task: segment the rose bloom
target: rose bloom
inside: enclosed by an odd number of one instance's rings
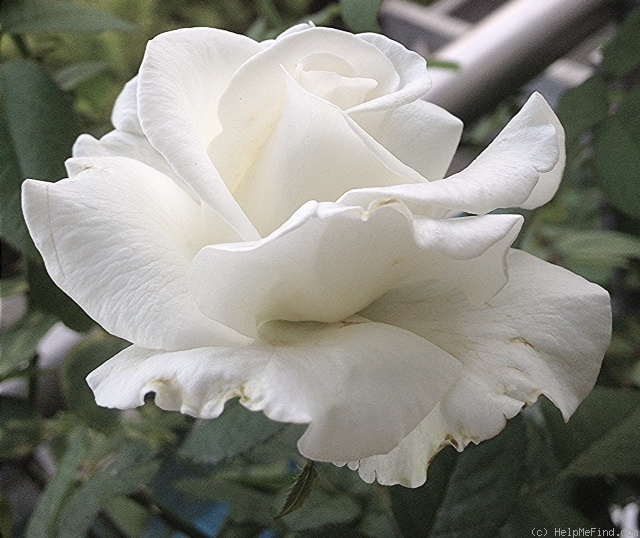
[[[54,184],[27,179],[22,192],[28,227],[54,281],[109,332],[133,343],[87,377],[99,405],[123,409],[142,405],[146,393],[154,392],[157,406],[204,418],[216,418],[231,397],[277,421],[309,424],[297,447],[306,458],[350,465],[365,481],[416,487],[425,481],[427,464],[446,444],[461,449],[497,435],[511,418],[544,393],[568,418],[593,387],[611,333],[608,293],[577,275],[510,247],[523,223],[520,215],[486,213],[506,207],[534,208],[549,201],[557,189],[564,164],[564,129],[543,98],[535,93],[493,142],[466,170],[443,179],[461,135],[462,123],[443,109],[420,99],[431,85],[424,59],[384,36],[299,25],[267,43],[208,27],[165,32],[150,42],[138,75],[126,85],[113,110],[114,130],[99,140],[82,134],[67,165],[69,177]]]

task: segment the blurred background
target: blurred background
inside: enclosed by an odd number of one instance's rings
[[[544,529],[594,529],[592,537],[615,531],[637,536],[640,489],[640,26],[639,2],[618,0],[384,0],[209,0],[1,0],[0,15],[0,537],[134,537],[179,536],[264,537],[522,537]],[[128,344],[103,332],[51,282],[28,235],[20,210],[20,184],[26,177],[54,181],[65,177],[63,164],[77,135],[86,132],[98,137],[111,130],[110,113],[121,87],[137,72],[147,41],[162,31],[191,26],[212,26],[268,40],[301,20],[349,30],[382,32],[427,57],[435,85],[426,97],[464,119],[466,126],[451,172],[464,168],[492,139],[534,91],[540,91],[555,108],[566,130],[568,160],[563,183],[554,201],[533,212],[524,211],[525,225],[516,246],[586,277],[611,291],[614,310],[614,337],[596,388],[566,426],[554,406],[544,399],[511,421],[498,437],[457,454],[450,446],[435,457],[426,485],[414,490],[365,484],[348,469],[319,464],[313,486],[295,446],[301,427],[274,423],[231,402],[220,420],[199,422],[180,414],[162,412],[151,403],[129,413],[98,408],[84,380],[86,374]],[[299,509],[276,519],[294,482],[294,494],[309,498]]]

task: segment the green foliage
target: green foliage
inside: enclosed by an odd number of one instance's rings
[[[0,6],[0,26],[3,32],[16,35],[37,32],[78,32],[89,33],[105,31],[134,31],[136,26],[109,13],[69,1],[59,0],[4,0]]]
[[[2,90],[4,111],[8,128],[23,178],[33,178],[54,181],[65,177],[64,161],[71,156],[71,146],[80,132],[70,99],[58,87],[43,67],[34,60],[13,60],[2,66]],[[27,93],[23,88],[30,88]]]
[[[0,536],[7,538],[12,538],[13,534],[13,519],[11,509],[8,498],[6,496],[1,490],[0,492]]]
[[[69,445],[55,475],[48,484],[39,500],[35,511],[31,518],[26,534],[27,538],[48,538],[53,531],[56,519],[67,494],[73,487],[77,475],[89,450],[89,442],[86,430],[78,428],[69,438]]]
[[[76,119],[69,99],[58,87],[41,65],[31,60],[14,60],[3,65],[0,72],[2,103],[0,114],[0,187],[8,203],[3,212],[0,227],[0,234],[17,248],[34,259],[38,257],[23,220],[20,199],[21,182],[28,177],[52,181],[65,177],[64,162],[71,154],[71,147],[79,132]]]
[[[617,34],[607,45],[604,49],[604,55],[601,67],[604,73],[611,78],[616,78],[624,76],[630,73],[640,65],[640,41],[637,36],[640,35],[640,10],[635,9],[621,26]]]
[[[274,517],[278,518],[284,516],[293,512],[302,506],[310,495],[313,483],[317,477],[317,473],[313,460],[307,460],[304,466],[296,478],[286,497],[283,505],[279,513]]]
[[[637,458],[640,447],[640,432],[637,427],[640,410],[640,391],[602,388],[596,388],[583,403],[566,426],[556,409],[549,405],[543,407],[548,429],[551,435],[556,455],[563,468],[562,476],[575,475],[594,475],[640,473],[640,463]]]
[[[95,333],[73,348],[66,358],[61,373],[61,381],[63,393],[67,407],[79,417],[85,420],[87,424],[91,424],[93,428],[107,432],[115,427],[119,421],[119,411],[98,407],[85,379],[90,372],[112,357],[127,346],[127,343],[119,339],[103,333]]]
[[[444,537],[466,536],[493,537],[508,518],[524,481],[524,466],[526,446],[525,424],[519,417],[510,421],[504,431],[495,438],[475,446],[468,447],[458,457],[450,450],[438,457],[429,471],[429,478],[424,486],[414,491],[406,491],[396,488],[392,488],[392,500],[394,512],[404,535],[418,538],[431,536]]]
[[[26,315],[13,327],[9,330],[0,334],[0,379],[9,377],[26,368],[35,357],[38,343],[56,321],[56,317],[37,311],[32,311]]]
[[[609,118],[596,133],[594,148],[594,159],[598,182],[608,196],[611,203],[623,212],[633,217],[640,217],[640,191],[638,187],[638,179],[640,175],[640,156],[637,149],[640,145],[640,133],[635,133],[626,127],[617,117]]]
[[[198,463],[204,463],[213,464],[243,453],[274,435],[283,428],[283,424],[270,420],[262,412],[252,412],[243,407],[236,399],[227,404],[224,413],[216,420],[203,420],[196,424],[187,437],[180,449],[181,455]]]
[[[31,304],[35,308],[54,315],[70,328],[82,332],[89,330],[93,326],[93,322],[88,316],[80,307],[61,290],[55,285],[49,276],[43,264],[35,261],[27,261],[27,277],[30,294]]]
[[[42,440],[43,432],[43,420],[32,409],[28,402],[0,395],[0,460],[10,460],[22,458],[32,452]]]
[[[68,498],[57,519],[57,535],[61,538],[74,538],[80,536],[85,536],[90,527],[93,520],[109,501],[120,496],[135,492],[142,485],[147,483],[155,476],[159,469],[160,461],[155,459],[147,446],[134,442],[126,442],[115,455],[115,459],[100,467],[98,471],[73,492]]]
[[[559,118],[565,128],[568,150],[571,151],[578,142],[583,133],[593,127],[606,118],[609,107],[606,96],[606,84],[601,76],[595,75],[580,85],[565,92],[559,105],[557,112]]]
[[[341,13],[344,21],[352,32],[379,32],[380,28],[377,20],[377,16],[382,0],[340,0]]]

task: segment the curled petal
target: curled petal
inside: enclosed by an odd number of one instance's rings
[[[462,288],[475,300],[485,300],[493,296],[505,283],[504,254],[520,229],[522,220],[520,216],[506,215],[440,220],[413,217],[402,204],[388,200],[366,211],[358,207],[346,207],[331,203],[308,202],[284,225],[266,238],[257,242],[214,245],[203,248],[194,260],[189,277],[191,292],[201,310],[208,316],[248,336],[255,336],[259,323],[272,320],[336,322],[353,315],[392,288],[419,279],[429,279],[437,289]],[[479,282],[475,267],[483,271]]]
[[[377,114],[364,114],[354,117],[361,127],[399,160],[416,171],[428,181],[435,181],[443,178],[449,167],[459,143],[463,125],[462,121],[440,107],[426,101],[418,100],[387,113]]]
[[[345,194],[338,202],[346,204],[365,204],[374,199],[386,196],[399,198],[411,205],[424,207],[435,206],[456,212],[464,211],[475,214],[485,214],[497,208],[524,206],[531,208],[548,201],[557,189],[564,164],[564,135],[554,114],[542,96],[536,93],[530,99],[482,154],[464,170],[445,179],[428,183],[401,185],[376,189],[359,189]]]
[[[209,152],[242,208],[262,235],[267,235],[283,223],[308,200],[333,201],[350,189],[356,187],[392,185],[409,181],[423,181],[422,177],[399,161],[372,138],[341,110],[332,104],[309,93],[286,74],[286,103],[279,117],[249,168],[243,171],[236,159],[238,152],[246,153],[247,140],[251,139],[252,124],[244,124],[236,118],[232,128],[226,131],[211,144]],[[265,101],[262,106],[269,107],[269,102]]]
[[[131,346],[90,374],[88,380],[99,404],[107,407],[128,408],[143,404],[145,393],[156,392],[155,402],[161,407],[206,418],[215,418],[222,412],[225,400],[238,396],[248,409],[261,410],[273,420],[310,424],[298,445],[303,456],[322,461],[349,460],[388,452],[429,413],[452,384],[460,370],[460,363],[428,341],[401,329],[358,318],[335,324],[277,322],[262,329],[261,335],[266,341],[239,348],[201,348],[178,352],[152,351]]]
[[[48,271],[55,283],[109,332],[140,345],[168,349],[179,349],[216,343],[244,341],[239,335],[202,315],[189,295],[186,276],[189,264],[200,249],[208,243],[237,239],[237,235],[207,209],[196,203],[168,177],[137,161],[120,157],[97,157],[88,159],[72,159],[67,163],[71,178],[54,183],[28,180],[23,185],[23,208],[30,233],[43,256]]]
[[[611,335],[611,312],[608,294],[605,290],[564,269],[545,262],[521,251],[512,250],[508,257],[509,281],[502,291],[485,304],[471,305],[460,295],[447,294],[413,302],[389,296],[372,305],[363,314],[377,321],[392,323],[430,340],[462,362],[464,368],[457,381],[430,415],[395,449],[388,454],[352,463],[366,481],[378,480],[382,484],[398,483],[415,487],[425,482],[427,464],[438,451],[449,443],[460,450],[470,442],[476,443],[494,436],[501,431],[507,420],[535,401],[540,394],[546,395],[568,419],[593,387]]]
[[[155,169],[174,180],[187,193],[196,201],[197,197],[189,187],[175,173],[164,157],[151,146],[146,136],[117,129],[108,133],[98,140],[87,134],[80,135],[73,146],[73,156],[77,158],[92,157],[124,157],[137,160]]]
[[[138,77],[136,76],[126,83],[123,89],[117,98],[112,112],[111,119],[113,125],[117,130],[128,132],[135,134],[143,135],[143,132],[138,115],[137,90],[138,92]]]
[[[99,140],[88,134],[81,134],[76,141],[73,148],[73,156],[77,158],[88,157],[104,157],[108,156],[121,157],[126,157],[138,160],[152,167],[175,180],[196,201],[197,197],[193,192],[175,173],[172,167],[166,160],[151,144],[142,130],[138,116],[137,103],[138,78],[134,77],[125,86],[116,100],[111,119],[115,129],[105,135]]]
[[[260,44],[246,37],[220,30],[205,28],[190,28],[164,33],[149,42],[138,76],[138,108],[141,125],[152,146],[160,152],[171,165],[178,176],[213,210],[245,239],[255,239],[259,236],[228,190],[215,167],[206,154],[206,149],[212,138],[219,132],[218,109],[220,98],[226,89],[233,74],[247,59],[261,50]]]
[[[348,110],[349,114],[354,118],[358,115],[368,113],[394,109],[413,102],[425,95],[431,87],[431,80],[426,69],[426,63],[423,57],[416,53],[407,49],[399,43],[379,34],[371,33],[357,34],[358,38],[375,46],[389,59],[399,77],[398,89],[393,92],[388,92],[378,97],[365,102]]]

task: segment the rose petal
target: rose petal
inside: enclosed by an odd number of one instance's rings
[[[149,142],[140,125],[137,109],[137,85],[138,78],[134,76],[125,86],[116,100],[111,121],[116,129],[104,135],[99,141],[89,134],[83,134],[79,136],[74,145],[72,153],[74,157],[116,156],[133,158],[142,162],[171,177],[188,193],[197,201],[197,197],[193,192],[175,173],[172,167],[164,158]]]
[[[311,96],[306,97],[296,84],[289,83],[307,60],[311,64],[314,57],[332,58],[342,66],[348,65],[350,76],[376,80],[377,85],[366,98],[371,99],[397,90],[399,77],[388,58],[376,47],[348,33],[326,28],[309,28],[278,40],[262,52],[252,57],[237,71],[220,101],[219,114],[223,129],[209,147],[209,154],[232,193],[247,174],[251,174],[255,168],[263,168],[266,164],[256,164],[266,144],[275,145],[271,140],[274,129],[279,128],[276,138],[282,139],[286,129],[296,133],[286,140],[288,153],[285,163],[268,161],[268,167],[281,171],[288,166],[296,166],[296,170],[304,170],[304,177],[294,178],[297,183],[303,181],[312,186],[314,181],[305,179],[308,173],[321,173],[295,162],[306,159],[305,154],[291,151],[290,144],[298,142],[306,149],[311,148],[313,140],[319,138],[326,145],[331,129],[324,124],[330,121],[336,128],[338,108],[333,113],[326,101]],[[350,151],[354,143],[347,140],[346,148],[341,148],[345,136],[353,138],[342,125],[337,125],[335,148],[344,153]],[[421,180],[414,171],[412,177],[401,178],[394,183]],[[350,170],[356,159],[351,157],[343,162]],[[321,171],[327,166],[338,167],[325,158]],[[305,198],[289,211],[288,216],[304,202],[311,198]],[[347,189],[359,184],[353,181],[342,186]],[[292,103],[290,99],[304,99],[304,106],[300,103]],[[323,182],[331,176],[323,173]],[[348,119],[342,119],[339,123],[348,124]],[[376,160],[376,156],[370,156],[367,161]],[[333,154],[331,161],[340,162]],[[340,172],[339,178],[345,177],[345,172]],[[339,180],[333,179],[332,184],[338,184]],[[294,174],[287,172],[287,179]],[[282,217],[277,224],[285,222]],[[365,185],[374,182],[371,178]]]
[[[465,211],[476,214],[485,214],[497,208],[524,206],[530,208],[547,201],[556,191],[565,160],[560,157],[564,151],[564,134],[557,130],[557,119],[542,96],[536,93],[530,99],[482,154],[466,169],[443,180],[419,184],[401,185],[376,189],[359,189],[345,194],[338,202],[346,205],[367,204],[373,199],[384,197],[395,197],[424,208],[435,206],[455,212]]]
[[[272,324],[263,331],[271,343],[259,343],[239,348],[203,348],[171,353],[151,351],[135,347],[128,348],[90,374],[87,380],[94,391],[99,404],[107,407],[128,408],[141,405],[147,392],[156,392],[155,402],[161,407],[206,418],[218,417],[226,400],[238,396],[247,408],[261,411],[274,420],[310,424],[298,445],[302,455],[321,461],[360,458],[389,451],[429,413],[453,382],[460,369],[458,361],[423,339],[401,329],[358,318],[334,325],[282,323]]]
[[[151,146],[146,136],[125,131],[115,130],[108,133],[98,140],[87,134],[80,135],[73,146],[73,156],[77,158],[92,157],[125,157],[137,160],[154,168],[163,174],[171,178],[179,185],[196,201],[197,197],[186,183],[178,177],[164,157]]]
[[[370,137],[339,108],[307,92],[286,75],[286,103],[261,150],[244,173],[233,158],[236,154],[223,137],[216,139],[210,148],[210,154],[242,208],[262,235],[267,235],[283,223],[308,200],[333,201],[350,189],[356,187],[392,185],[409,181],[423,181],[422,177],[401,163]]]
[[[112,124],[116,129],[136,134],[144,135],[138,115],[137,90],[138,92],[138,77],[136,76],[127,82],[115,102],[111,117]]]
[[[209,211],[197,204],[168,177],[137,161],[119,157],[72,159],[67,163],[71,178],[54,183],[27,180],[23,187],[23,207],[30,233],[43,256],[48,272],[56,283],[109,332],[140,345],[168,349],[179,349],[219,343],[243,341],[237,334],[202,315],[189,295],[186,278],[189,264],[203,245],[222,241],[237,240],[237,235]]]
[[[219,101],[234,73],[247,59],[261,50],[260,44],[246,37],[220,30],[205,28],[190,28],[164,33],[150,41],[139,72],[138,83],[138,107],[141,125],[150,142],[166,159],[181,178],[196,194],[245,239],[257,239],[259,235],[228,190],[206,153],[207,146],[220,129],[218,114]]]
[[[357,207],[346,207],[335,204],[308,202],[285,225],[265,239],[256,242],[209,246],[200,251],[192,265],[189,279],[191,292],[200,309],[208,316],[248,336],[255,336],[258,324],[270,320],[337,322],[356,313],[393,287],[418,279],[432,279],[433,288],[464,288],[474,300],[485,300],[493,296],[506,282],[502,258],[521,226],[521,216],[506,215],[443,220],[414,219],[402,204],[388,201],[367,211]],[[487,259],[467,260],[486,253]],[[491,271],[476,272],[490,266]]]
[[[550,398],[568,419],[594,386],[611,334],[611,313],[608,294],[605,290],[562,268],[553,265],[520,251],[512,250],[508,257],[509,283],[485,305],[471,305],[460,295],[445,295],[417,301],[398,301],[398,297],[388,296],[375,303],[363,313],[376,321],[393,323],[429,340],[463,362],[463,370],[457,382],[425,421],[389,454],[352,463],[351,468],[359,466],[360,475],[367,481],[377,480],[383,484],[399,483],[415,488],[424,482],[427,463],[444,446],[451,444],[461,449],[470,442],[476,443],[494,436],[502,430],[506,421],[543,394]]]
[[[347,112],[356,119],[356,115],[393,109],[411,103],[424,96],[431,87],[431,79],[427,72],[425,59],[418,54],[407,49],[399,43],[379,34],[371,33],[357,34],[359,39],[373,45],[378,49],[388,58],[399,78],[398,91],[381,93],[381,95],[352,108]]]
[[[398,159],[430,181],[438,180],[443,178],[457,149],[463,127],[461,120],[434,104],[419,100],[396,109],[388,113],[359,115],[356,119],[361,127]]]

